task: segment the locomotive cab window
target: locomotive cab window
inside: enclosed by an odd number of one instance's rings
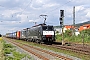
[[[47,26],[43,26],[42,28],[43,30],[47,30]]]
[[[42,28],[43,30],[47,30],[52,31],[53,30],[53,26],[43,26]]]
[[[53,26],[48,26],[48,30],[52,31],[53,30]]]

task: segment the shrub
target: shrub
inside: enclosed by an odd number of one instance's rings
[[[4,49],[4,54],[10,54],[11,53],[11,49],[7,48]]]
[[[4,44],[4,48],[12,48],[14,47],[10,44]]]

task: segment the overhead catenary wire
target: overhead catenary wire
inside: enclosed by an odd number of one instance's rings
[[[73,0],[71,0],[58,7],[56,7],[56,8],[51,10],[51,11],[46,12],[46,14],[48,14],[54,11],[60,7],[62,7],[67,4],[71,2]],[[21,14],[23,14],[23,13],[28,7],[32,2],[34,0],[30,0],[30,1],[27,5],[22,11]],[[0,6],[1,6],[1,5],[0,4]],[[12,16],[13,18],[13,15]]]
[[[27,5],[22,11],[21,14],[23,14],[23,13],[28,7],[32,2],[34,0],[30,0],[30,1]],[[13,18],[13,15],[12,16]],[[27,17],[28,19],[28,16]]]
[[[44,13],[45,14],[47,15],[51,13],[57,9],[59,9],[59,7],[62,7],[67,4],[71,2],[73,0],[69,0],[69,1],[58,7],[56,7],[56,8],[51,10]]]
[[[72,0],[69,1],[60,6],[55,8],[56,9],[49,10],[51,11],[46,12],[46,14],[48,14],[56,10],[57,9],[59,9],[59,7],[62,7],[67,4],[71,2]]]
[[[45,13],[46,14],[48,14],[54,11],[60,7],[62,7],[67,4],[71,2],[73,0],[71,0],[58,7],[52,10]],[[21,13],[22,14],[27,8],[30,4],[30,2],[31,4],[33,0],[31,0],[27,6],[25,7]]]
[[[32,2],[34,0],[31,0],[23,10],[21,13],[22,14],[28,7]]]

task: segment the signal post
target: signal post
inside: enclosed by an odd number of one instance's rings
[[[63,30],[64,26],[64,10],[60,10],[60,26],[62,29],[62,45],[66,44],[64,42],[64,34]]]

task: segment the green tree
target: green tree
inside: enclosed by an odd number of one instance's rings
[[[90,41],[90,29],[86,29],[80,32],[81,34],[79,35],[84,35],[84,40],[86,41]]]
[[[68,37],[72,36],[72,31],[70,30],[66,30],[64,34],[64,37]]]

